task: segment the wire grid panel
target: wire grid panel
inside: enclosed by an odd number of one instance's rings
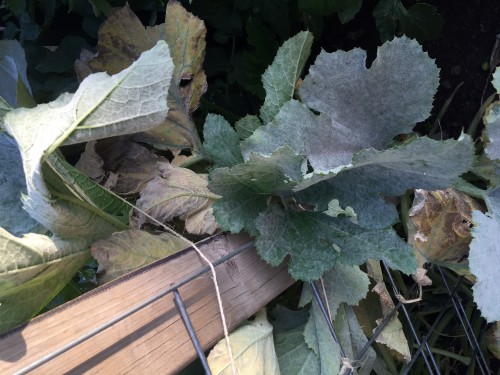
[[[414,324],[411,319],[407,308],[403,302],[399,301],[394,308],[389,311],[370,339],[351,362],[352,364],[360,363],[367,351],[380,335],[384,328],[395,314],[399,311],[403,314],[414,340],[416,344],[416,349],[412,355],[410,362],[403,367],[400,373],[405,374],[413,373],[414,366],[420,356],[422,357],[426,368],[426,374],[437,375],[441,374],[441,370],[432,352],[428,342],[429,337],[443,317],[447,307],[453,307],[456,313],[463,331],[469,344],[473,349],[472,361],[469,367],[475,362],[478,370],[474,373],[479,373],[483,375],[491,374],[488,364],[480,347],[478,338],[475,335],[470,321],[467,316],[462,302],[457,291],[463,279],[461,277],[452,289],[449,285],[443,270],[438,265],[436,268],[441,277],[446,289],[449,298],[444,302],[443,307],[430,328],[425,335],[420,336]],[[314,297],[318,303],[332,335],[335,341],[339,346],[342,357],[345,357],[345,352],[338,339],[334,328],[330,319],[324,302],[314,282],[310,282]],[[392,288],[394,295],[401,295],[389,269],[386,264],[382,262],[384,269]],[[344,373],[349,374],[353,373],[352,369],[347,368]],[[410,290],[414,290],[417,286],[416,282]]]

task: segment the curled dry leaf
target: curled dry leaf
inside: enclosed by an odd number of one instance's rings
[[[184,221],[186,230],[191,233],[197,235],[214,233],[217,228],[216,222],[212,212],[212,203],[220,197],[211,193],[207,186],[208,180],[206,175],[198,174],[188,169],[174,166],[166,162],[158,162],[158,168],[160,175],[149,181],[141,193],[141,197],[136,203],[137,208],[162,223],[167,223],[177,217]],[[131,225],[138,228],[147,223],[155,224],[155,222],[135,209],[130,218]]]
[[[454,189],[450,188],[445,190],[428,191],[421,189],[415,190],[414,202],[409,214],[408,227],[408,237],[421,267],[426,262],[445,262],[458,263],[467,257],[472,237],[470,231],[472,226],[471,211],[476,210],[484,211],[484,207],[476,200]]]

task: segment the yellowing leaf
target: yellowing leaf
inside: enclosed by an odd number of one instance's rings
[[[38,312],[69,282],[76,272],[83,266],[90,256],[88,250],[88,246],[85,240],[63,240],[42,235],[29,233],[20,238],[13,236],[0,227],[0,333],[17,325],[31,318]]]
[[[144,266],[154,261],[165,257],[185,248],[187,243],[180,238],[171,234],[165,233],[157,236],[146,232],[135,229],[132,229],[121,232],[115,232],[110,238],[97,241],[92,245],[91,250],[92,256],[97,259],[99,266],[98,273],[100,274],[99,281],[104,283]]]
[[[151,144],[157,148],[171,150],[176,157],[183,149],[191,149],[194,154],[201,153],[201,143],[194,123],[191,118],[191,113],[198,107],[200,98],[207,89],[206,77],[202,67],[206,44],[205,39],[206,29],[202,21],[188,12],[176,1],[169,1],[167,6],[165,23],[151,28],[145,28],[128,5],[114,11],[100,29],[98,47],[98,57],[90,62],[90,67],[95,71],[106,71],[110,73],[119,71],[130,65],[139,55],[160,40],[166,41],[170,48],[175,67],[167,101],[169,109],[168,117],[161,125],[136,136],[137,140]]]
[[[207,186],[208,180],[206,175],[197,174],[189,169],[174,166],[166,162],[158,162],[158,168],[161,175],[151,180],[141,192],[141,198],[135,203],[138,208],[162,223],[166,223],[177,217],[184,221],[188,232],[195,234],[212,234],[218,228],[212,213],[212,202],[220,197],[211,193]],[[132,226],[139,228],[146,223],[156,223],[135,209],[130,220]]]
[[[379,295],[379,306],[376,306],[375,301],[367,299],[363,306],[371,306],[367,308],[372,312],[377,311],[377,314],[381,314],[382,318],[376,318],[375,322],[376,324],[373,329],[373,333],[383,321],[386,314],[388,314],[395,306],[384,281],[379,261],[368,260],[367,265],[368,274],[376,281],[376,285],[371,290]],[[401,323],[396,312],[376,339],[377,342],[384,344],[389,348],[393,350],[396,358],[402,359],[408,363],[411,359],[411,356],[407,340]],[[373,325],[373,318],[370,316],[370,324]]]
[[[420,265],[426,262],[450,262],[457,263],[467,256],[469,249],[469,245],[472,239],[470,229],[472,225],[471,212],[475,210],[485,211],[480,203],[467,195],[450,188],[445,190],[428,191],[420,189],[415,190],[415,198],[409,214],[408,226],[409,230],[408,236],[410,244],[412,244]]]
[[[278,360],[275,351],[272,333],[273,329],[272,325],[267,321],[265,308],[258,312],[254,320],[236,330],[230,334],[231,347],[236,367],[237,373],[241,375],[280,375]],[[208,356],[208,363],[213,375],[232,375],[232,369],[227,348],[226,341],[223,339],[217,343]]]

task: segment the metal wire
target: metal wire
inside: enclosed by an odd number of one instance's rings
[[[475,337],[473,329],[462,304],[459,298],[456,293],[457,288],[455,288],[453,292],[451,291],[445,276],[440,266],[436,266],[442,278],[444,284],[448,293],[452,300],[453,305],[457,313],[457,315],[463,328],[470,345],[472,346],[477,353],[479,357],[479,361],[475,361],[478,363],[480,370],[482,374],[490,374],[487,363],[485,359],[479,344],[476,337]]]
[[[182,299],[177,289],[173,290],[174,298],[175,303],[184,323],[194,347],[205,371],[206,375],[212,375],[211,371],[209,367],[208,363],[194,329],[188,314],[186,310]]]

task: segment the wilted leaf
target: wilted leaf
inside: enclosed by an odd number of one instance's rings
[[[5,118],[5,127],[15,138],[19,146],[23,160],[23,166],[27,182],[27,195],[24,206],[30,215],[51,231],[64,238],[87,236],[91,239],[110,234],[110,227],[101,223],[95,213],[71,203],[64,203],[53,204],[51,195],[42,177],[42,164],[51,153],[62,143],[69,144],[136,132],[154,126],[163,119],[168,109],[165,102],[172,66],[167,44],[160,42],[151,50],[146,52],[129,68],[114,76],[109,76],[105,73],[93,74],[85,79],[75,94],[64,94],[52,103],[40,105],[32,109],[17,109],[8,113]]]
[[[229,167],[242,163],[243,161],[239,145],[239,138],[235,131],[223,117],[218,115],[209,114],[205,120],[204,129],[204,148],[206,152],[214,162],[214,168]]]
[[[158,169],[161,174],[149,182],[141,192],[141,197],[136,203],[136,207],[150,216],[162,223],[167,223],[177,217],[186,222],[186,231],[195,234],[212,234],[218,228],[213,216],[211,208],[213,201],[219,198],[208,189],[208,181],[206,175],[197,174],[189,169],[173,166],[168,163],[158,163]],[[131,225],[138,228],[147,223],[156,223],[135,209],[131,217]]]
[[[266,92],[265,100],[260,111],[260,116],[265,124],[271,122],[280,110],[284,103],[292,99],[296,83],[309,56],[311,47],[313,40],[313,35],[307,31],[303,31],[286,41],[279,49],[272,64],[266,70],[262,77],[263,86]]]
[[[489,351],[498,359],[500,359],[500,322],[495,322],[495,323],[491,325],[488,329],[486,333],[486,345]]]
[[[131,229],[121,232],[115,232],[111,237],[95,242],[90,249],[93,257],[98,260],[99,266],[98,272],[100,283],[105,283],[159,259],[163,258],[185,248],[187,244],[185,241],[178,237],[168,233],[163,233],[159,235],[155,235],[136,229]]]
[[[184,149],[191,149],[196,154],[201,153],[201,145],[195,125],[190,116],[193,111],[198,107],[200,98],[206,90],[206,78],[202,68],[203,59],[205,51],[205,37],[206,31],[203,21],[188,12],[176,1],[169,1],[166,12],[165,24],[159,25],[152,28],[144,28],[140,21],[128,5],[120,9],[114,11],[100,29],[98,46],[99,56],[90,62],[90,66],[96,70],[112,73],[119,71],[130,65],[143,51],[147,50],[159,40],[165,40],[170,48],[175,67],[168,97],[168,104],[169,110],[167,119],[160,125],[146,132],[137,135],[135,139],[152,144],[159,149],[170,149],[176,156]]]
[[[69,282],[76,272],[83,266],[90,256],[86,239],[65,241],[58,238],[29,233],[20,238],[13,236],[0,227],[0,333],[13,327],[31,318],[38,312]]]
[[[476,200],[451,188],[445,190],[429,191],[419,189],[415,190],[415,196],[412,208],[409,213],[408,228],[408,238],[414,249],[421,266],[426,262],[449,262],[458,263],[468,256],[470,242],[472,238],[470,231],[472,224],[471,214],[473,210],[483,210],[482,205]]]
[[[280,370],[277,357],[275,352],[272,332],[274,327],[267,321],[265,307],[256,314],[254,321],[249,322],[231,333],[230,338],[231,347],[236,367],[237,373],[243,375],[280,375]],[[225,339],[221,339],[211,351],[207,359],[211,371],[214,375],[233,374]]]

